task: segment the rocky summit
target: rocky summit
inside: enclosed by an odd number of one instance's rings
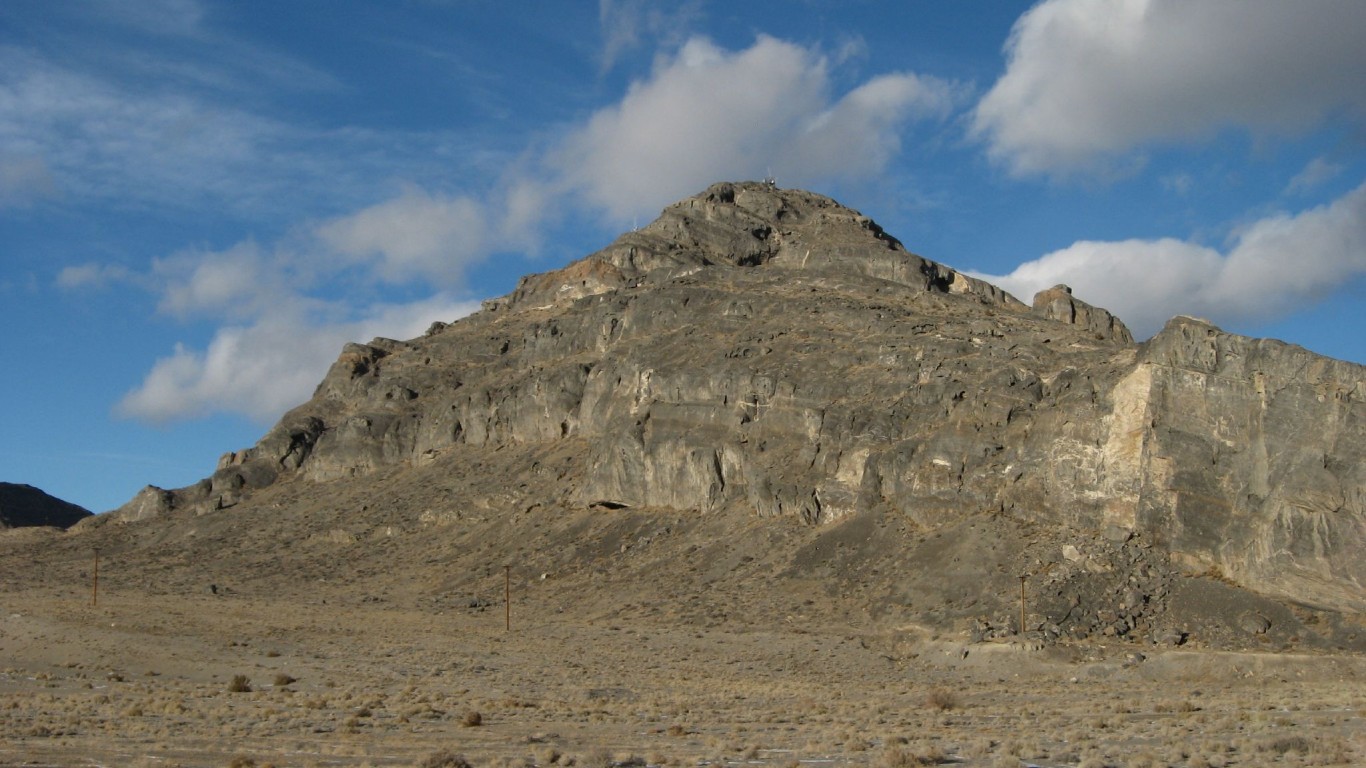
[[[792,610],[816,610],[828,599],[871,621],[955,628],[982,640],[1028,630],[1040,641],[1103,636],[1145,642],[1347,642],[1366,596],[1366,369],[1276,341],[1233,336],[1197,318],[1175,317],[1154,338],[1137,345],[1120,319],[1058,285],[1023,303],[997,287],[911,253],[870,218],[818,194],[748,182],[719,184],[666,208],[658,219],[563,269],[524,278],[511,294],[454,323],[434,325],[420,338],[347,345],[310,400],[287,414],[255,446],[225,455],[211,477],[181,490],[146,489],[122,508],[77,530],[151,530],[141,547],[199,546],[222,557],[246,525],[295,525],[250,554],[263,566],[319,556],[308,576],[339,578],[375,555],[376,542],[411,542],[375,561],[415,574],[414,600],[474,583],[507,561],[582,594],[598,579],[631,579],[643,612],[667,604],[682,618],[735,616],[755,589],[791,595]],[[439,541],[457,542],[461,574],[431,583]]]

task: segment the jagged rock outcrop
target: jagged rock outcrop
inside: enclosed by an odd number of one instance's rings
[[[31,485],[0,482],[0,529],[43,526],[54,527],[66,529],[92,515],[90,511],[77,505],[52,496]]]
[[[1074,297],[1070,287],[1061,284],[1035,294],[1033,301],[1033,310],[1046,318],[1080,326],[1093,333],[1100,339],[1111,339],[1128,343],[1133,341],[1132,334],[1121,320],[1106,310],[1092,306]]]
[[[279,481],[325,482],[405,466],[441,465],[459,447],[524,455],[524,471],[492,490],[453,490],[478,504],[728,511],[826,524],[873,511],[902,518],[927,531],[954,529],[975,516],[996,516],[1099,541],[1137,540],[1190,571],[1213,572],[1261,592],[1343,610],[1366,611],[1365,369],[1275,342],[1241,338],[1193,320],[1179,319],[1139,346],[1121,321],[1058,287],[1036,296],[1032,309],[995,287],[910,253],[869,218],[818,195],[755,183],[720,184],[667,208],[658,220],[562,270],[525,278],[514,292],[455,324],[436,324],[422,338],[347,345],[309,402],[288,413],[255,447],[226,455],[212,476],[187,489],[144,492],[120,513],[127,517],[165,509],[226,509]],[[1120,617],[1092,614],[1086,627],[1128,631],[1147,621],[1127,597],[1131,582],[1116,578]],[[1059,545],[1012,545],[1079,585],[1094,575],[1068,561]],[[551,468],[542,446],[573,445]],[[1139,544],[1110,545],[1118,559]],[[1161,577],[1134,580],[1166,589]]]

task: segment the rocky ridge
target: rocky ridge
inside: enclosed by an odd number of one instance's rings
[[[637,519],[680,514],[810,525],[840,558],[806,549],[771,555],[773,568],[791,578],[861,578],[881,585],[866,599],[871,610],[949,624],[971,617],[981,638],[1018,630],[1008,586],[1021,575],[1042,591],[1029,627],[1046,636],[1185,637],[1172,606],[1221,604],[1207,595],[1245,589],[1270,598],[1247,623],[1292,616],[1291,603],[1326,611],[1366,611],[1366,369],[1274,341],[1235,337],[1197,319],[1176,318],[1151,340],[1137,345],[1119,319],[1055,286],[1026,304],[989,284],[910,253],[871,219],[819,195],[757,183],[720,184],[667,208],[658,220],[562,270],[524,278],[514,292],[457,323],[434,325],[422,338],[347,345],[309,402],[290,412],[253,447],[225,455],[212,476],[184,490],[147,489],[99,525],[248,508],[264,490],[302,482],[348,487],[402,468],[452,480],[443,498],[400,511],[413,526],[439,526],[466,519],[472,509],[502,515],[593,510]],[[879,541],[876,528],[890,525],[904,534],[895,547]],[[495,460],[498,477],[469,474],[467,465]]]

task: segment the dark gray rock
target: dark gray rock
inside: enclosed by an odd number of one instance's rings
[[[66,529],[93,515],[90,511],[77,505],[52,496],[31,485],[0,482],[0,529],[45,526]]]
[[[1246,614],[1239,618],[1239,629],[1249,634],[1256,635],[1262,635],[1267,633],[1271,627],[1271,621],[1267,618],[1258,614]]]

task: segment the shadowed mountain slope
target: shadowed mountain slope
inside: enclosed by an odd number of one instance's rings
[[[29,485],[0,482],[0,529],[41,526],[68,528],[92,514],[88,509],[54,497],[39,489]]]

